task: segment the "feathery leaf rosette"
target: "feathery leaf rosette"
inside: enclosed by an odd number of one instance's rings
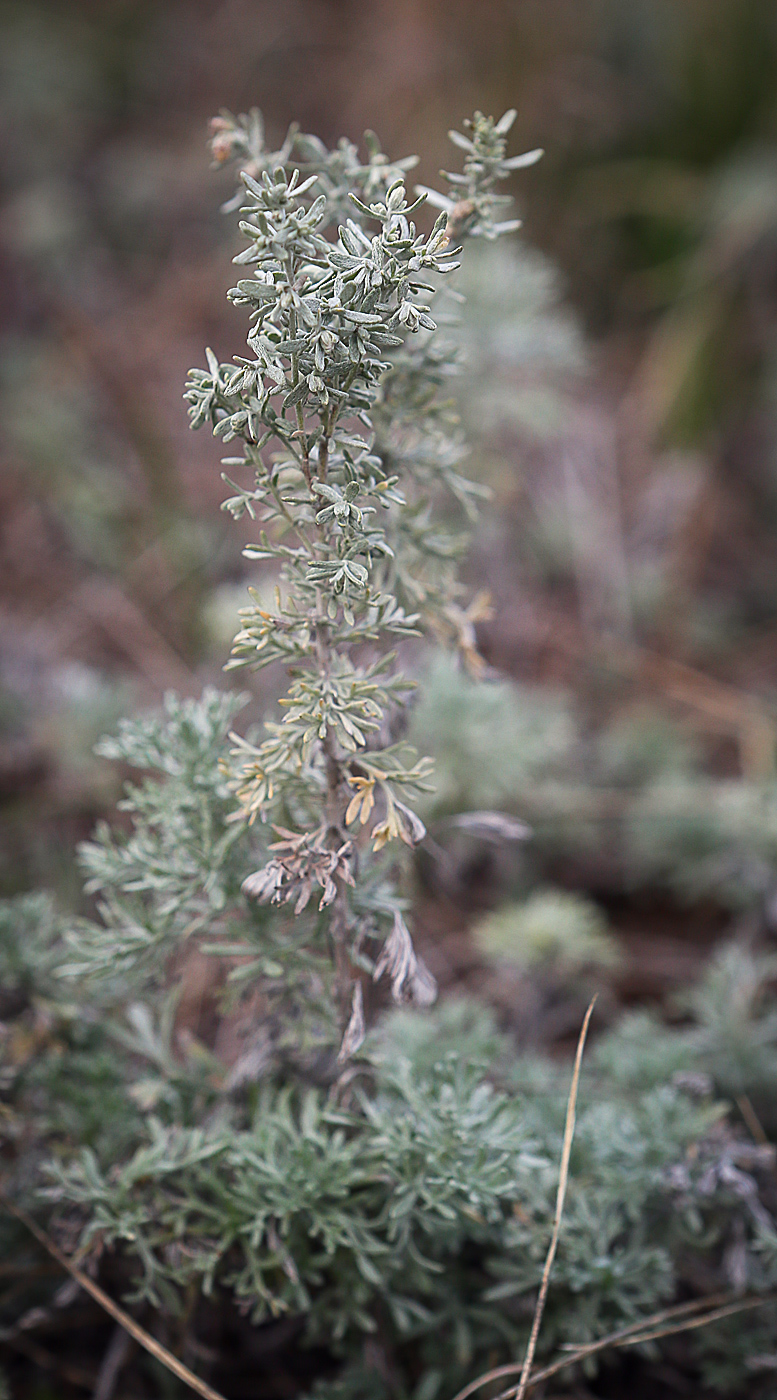
[[[380,852],[395,843],[412,847],[424,839],[426,829],[407,799],[429,789],[431,763],[391,739],[392,720],[411,687],[386,648],[393,639],[427,630],[456,646],[472,671],[479,669],[474,622],[488,615],[487,600],[467,601],[454,571],[463,543],[436,514],[443,494],[471,519],[479,491],[459,473],[465,450],[442,389],[456,362],[456,348],[438,330],[437,320],[449,322],[444,281],[457,266],[454,240],[464,234],[496,236],[518,225],[494,220],[494,212],[510,200],[493,193],[496,183],[537,156],[505,159],[506,138],[514,113],[496,122],[476,113],[467,136],[451,135],[465,153],[464,174],[446,177],[473,213],[461,220],[447,197],[421,190],[410,203],[403,179],[414,161],[390,162],[370,134],[366,161],[345,141],[332,151],[292,126],[279,151],[268,151],[261,115],[236,118],[224,112],[212,124],[215,162],[242,161],[239,227],[247,242],[234,261],[249,270],[228,293],[230,301],[249,310],[248,355],[223,364],[208,350],[206,369],[192,370],[186,393],[193,428],[209,422],[216,436],[241,443],[241,455],[225,459],[226,509],[237,518],[246,514],[262,528],[246,557],[275,564],[278,580],[273,609],[253,595],[234,643],[230,668],[285,662],[292,676],[280,721],[268,721],[262,742],[234,736],[232,784],[239,806],[234,819],[271,824],[282,839],[271,845],[265,865],[242,883],[244,893],[263,902],[290,903],[302,914],[316,888],[334,963],[343,1045],[355,1046],[362,1012],[356,967],[365,965],[365,938],[387,938],[375,968],[391,977],[393,993],[429,1003],[434,982],[416,958],[397,895],[388,894]],[[418,231],[412,215],[428,199],[442,209],[429,234]],[[381,882],[380,914],[360,914],[357,894]],[[361,828],[373,849],[362,850]]]

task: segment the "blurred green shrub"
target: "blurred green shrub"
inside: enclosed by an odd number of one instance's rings
[[[619,960],[618,945],[607,930],[607,922],[599,907],[590,900],[578,894],[553,889],[535,891],[525,902],[506,905],[476,922],[473,927],[473,935],[478,946],[490,958],[526,969],[547,970],[562,976],[569,976],[587,969],[614,967]]]
[[[429,810],[437,814],[504,805],[510,807],[519,798],[523,784],[532,778],[564,771],[572,757],[577,736],[568,697],[560,692],[534,687],[517,687],[505,680],[474,681],[453,659],[440,654],[424,673],[410,722],[409,738],[435,759],[435,792],[428,800]]]
[[[688,726],[673,719],[661,705],[643,702],[593,724],[566,690],[496,681],[478,685],[447,659],[437,659],[424,676],[410,723],[410,738],[435,760],[435,792],[427,800],[425,814],[430,821],[490,807],[518,815],[531,827],[531,839],[523,849],[536,878],[560,862],[578,870],[595,869],[597,878],[619,891],[666,890],[685,902],[709,897],[729,909],[763,908],[777,887],[777,787],[773,782],[715,778],[706,770],[703,747]],[[434,828],[435,840],[449,842],[451,833],[438,824]]]
[[[629,1014],[594,1051],[593,1062],[604,1075],[626,1087],[643,1088],[670,1081],[673,1075],[696,1071],[709,1077],[710,1088],[736,1102],[743,1094],[752,1100],[770,1133],[776,1129],[775,1088],[777,1081],[777,1003],[775,996],[777,961],[773,955],[756,955],[735,942],[719,948],[704,979],[696,988],[676,999],[675,1012],[682,1012],[688,1024],[668,1029],[658,1016],[642,1011]]]

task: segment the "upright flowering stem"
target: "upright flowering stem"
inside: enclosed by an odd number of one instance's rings
[[[249,896],[277,904],[291,903],[300,918],[317,889],[319,917],[305,925],[308,951],[328,950],[330,993],[343,1061],[356,1051],[364,1032],[361,976],[388,974],[396,997],[429,1000],[433,982],[414,953],[395,880],[394,842],[411,849],[426,833],[407,799],[429,786],[431,763],[391,737],[392,717],[412,686],[395,665],[391,643],[430,628],[474,656],[472,610],[463,605],[454,567],[459,544],[434,516],[446,489],[470,516],[477,491],[457,470],[464,447],[451,431],[440,389],[455,352],[439,335],[431,311],[456,263],[455,235],[495,236],[517,225],[493,220],[504,200],[493,188],[516,165],[504,156],[510,113],[496,123],[477,113],[467,134],[452,138],[465,149],[464,175],[450,174],[451,197],[422,190],[409,202],[403,177],[414,161],[391,163],[371,137],[367,162],[345,141],[329,152],[315,139],[292,128],[278,153],[265,150],[261,119],[220,117],[214,124],[213,151],[218,162],[241,161],[244,249],[234,260],[253,269],[228,295],[250,311],[249,357],[221,364],[209,350],[207,370],[192,370],[187,391],[193,427],[209,421],[218,437],[239,442],[243,453],[224,462],[250,485],[224,477],[234,494],[224,504],[237,517],[247,512],[264,527],[247,557],[275,561],[279,577],[274,610],[257,598],[243,613],[230,667],[286,663],[291,680],[280,722],[270,722],[260,744],[236,737],[233,781],[241,818],[274,831],[261,867],[242,886]],[[419,232],[411,215],[428,198],[441,209],[429,236]],[[460,216],[462,180],[468,213]]]

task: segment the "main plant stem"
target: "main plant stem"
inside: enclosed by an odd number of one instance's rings
[[[329,909],[329,936],[335,977],[334,992],[341,1035],[345,1032],[351,1013],[352,984],[351,966],[348,950],[349,915],[347,894],[344,881],[336,877],[337,893]],[[347,840],[344,819],[346,804],[342,763],[334,736],[328,731],[323,740],[326,769],[326,786],[324,804],[325,841],[330,848],[337,849]],[[332,645],[322,597],[319,592],[316,602],[317,617],[315,637],[316,660],[320,674],[327,680],[331,677]],[[319,440],[318,479],[323,482],[327,476],[330,423],[324,422],[324,436]],[[312,479],[308,457],[306,452],[307,470],[305,474],[309,487]]]
[[[335,995],[341,1032],[345,1031],[349,1021],[351,1012],[352,981],[351,966],[348,950],[348,901],[345,884],[341,878],[337,877],[337,893],[330,908],[329,931],[335,975]],[[342,769],[327,740],[325,747],[327,770],[327,840],[340,845],[345,838],[342,822],[345,803],[341,794],[342,784]]]

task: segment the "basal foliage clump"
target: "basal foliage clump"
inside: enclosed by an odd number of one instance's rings
[[[277,571],[276,605],[249,604],[234,644],[233,669],[282,662],[291,677],[280,718],[244,738],[232,730],[243,699],[208,690],[198,702],[169,697],[160,716],[125,722],[100,751],[143,775],[126,789],[124,830],[100,829],[82,852],[89,893],[98,901],[99,918],[64,920],[38,895],[5,906],[0,921],[0,965],[11,993],[3,1012],[2,1131],[8,1183],[83,1260],[111,1262],[152,1325],[194,1328],[202,1310],[228,1298],[257,1325],[294,1318],[305,1342],[322,1344],[338,1373],[326,1386],[341,1396],[444,1398],[494,1360],[514,1359],[525,1344],[552,1223],[568,1083],[552,1065],[516,1058],[485,1012],[459,1003],[432,1009],[436,987],[411,939],[402,859],[425,835],[413,801],[432,784],[431,764],[401,739],[401,707],[411,687],[389,648],[424,631],[456,647],[477,674],[474,626],[486,602],[468,601],[456,577],[462,517],[473,514],[477,493],[460,471],[465,450],[444,389],[456,360],[446,279],[455,266],[457,239],[510,232],[495,183],[536,156],[505,158],[511,113],[495,123],[479,114],[455,142],[465,153],[430,234],[417,231],[403,181],[411,162],[392,163],[369,136],[366,159],[347,141],[332,150],[292,128],[279,152],[267,151],[259,115],[214,122],[213,149],[218,162],[240,161],[244,277],[229,295],[250,312],[248,355],[192,372],[187,393],[193,423],[237,444],[227,462],[228,510],[258,522],[248,556]],[[587,1341],[643,1315],[697,1281],[767,1289],[777,1277],[777,1238],[760,1191],[769,1163],[735,1139],[713,1094],[676,1079],[679,1040],[644,1082],[627,1047],[640,1044],[638,1028],[609,1067],[605,1053],[582,1098],[570,1191],[541,1345]],[[193,962],[213,970],[200,997],[212,1011],[193,1013],[190,992]],[[714,1031],[693,1041],[695,1071],[715,1062]],[[377,998],[403,1003],[368,1029]],[[771,1073],[771,1038],[764,1032],[759,1074]]]

